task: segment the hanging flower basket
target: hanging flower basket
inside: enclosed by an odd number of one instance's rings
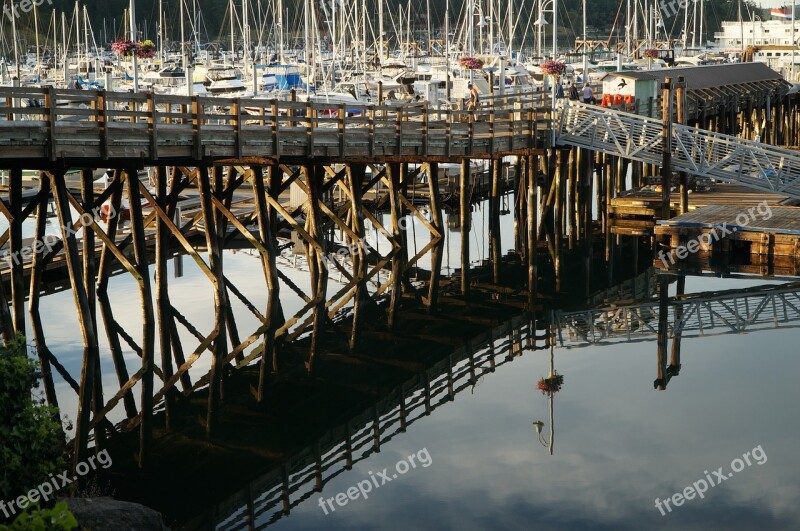
[[[469,70],[479,70],[483,68],[484,64],[481,60],[474,57],[463,57],[458,60],[460,66]]]
[[[643,56],[646,58],[651,59],[655,59],[659,58],[660,55],[658,50],[656,49],[648,49],[643,51]]]
[[[123,40],[114,42],[111,46],[113,51],[118,55],[124,57],[129,57],[136,53],[138,46],[136,42],[128,40]]]
[[[561,374],[555,373],[547,378],[542,378],[537,382],[537,387],[545,396],[552,396],[559,391],[560,391],[563,384],[564,378]]]
[[[145,40],[138,43],[136,52],[138,57],[144,59],[152,58],[156,56],[156,46],[152,40]]]
[[[152,40],[146,40],[138,42],[127,40],[112,42],[112,50],[118,55],[124,57],[131,57],[135,54],[139,58],[146,59],[156,57],[156,46]]]
[[[546,75],[551,76],[557,79],[561,76],[566,73],[566,64],[558,61],[548,60],[540,65],[540,68],[543,74]]]

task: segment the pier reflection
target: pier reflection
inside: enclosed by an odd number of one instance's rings
[[[565,164],[557,155],[553,161],[521,156],[511,177],[501,180],[498,160],[477,177],[489,183],[489,199],[469,197],[470,167],[459,173],[457,202],[445,206],[438,197],[440,180],[435,163],[415,169],[397,162],[382,166],[209,168],[156,170],[154,194],[125,171],[117,171],[105,197],[118,206],[126,194],[144,210],[129,221],[118,219],[65,236],[61,270],[46,270],[47,256],[37,254],[22,274],[11,272],[13,318],[3,316],[4,326],[18,320],[21,278],[30,278],[28,320],[10,327],[28,327],[42,365],[47,399],[76,417],[75,456],[106,447],[115,458],[112,485],[118,497],[140,501],[164,512],[172,523],[191,526],[262,527],[278,521],[340,474],[377,452],[422,417],[429,416],[501,367],[535,350],[550,348],[552,377],[556,354],[573,348],[625,342],[655,342],[658,358],[656,388],[663,389],[680,372],[682,338],[797,326],[800,291],[795,284],[686,295],[684,278],[655,273],[651,242],[595,230],[589,201],[570,206],[548,198],[547,191],[564,185],[578,191],[591,179],[562,183],[557,170],[540,180],[541,166]],[[548,425],[533,425],[552,454],[554,450],[554,395],[548,394]],[[66,203],[81,205],[80,198],[61,197],[59,213],[66,225],[74,223]],[[280,194],[295,185],[309,200],[283,204]],[[70,310],[76,323],[67,334],[58,330]],[[427,190],[426,207],[417,202],[419,190]],[[67,304],[65,285],[78,302]],[[197,193],[179,206],[177,196]],[[90,233],[106,243],[96,248]],[[532,396],[538,375],[530,375]]]

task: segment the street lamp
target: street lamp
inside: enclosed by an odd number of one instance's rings
[[[756,19],[761,23],[763,29],[763,21],[760,16],[756,15],[753,12],[752,19],[752,45],[754,49],[756,46]]]
[[[533,422],[533,425],[536,431],[540,444],[545,447],[549,448],[551,444],[552,440],[548,441],[542,434],[543,429],[546,423],[540,420],[538,420]]]

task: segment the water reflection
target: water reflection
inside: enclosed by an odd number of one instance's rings
[[[798,427],[785,422],[797,397],[790,375],[798,373],[793,346],[800,317],[800,285],[756,285],[657,275],[651,265],[649,241],[607,239],[576,241],[573,249],[548,245],[525,249],[526,229],[510,216],[499,217],[500,230],[518,237],[492,240],[482,227],[499,226],[488,202],[480,202],[472,214],[470,230],[445,230],[439,239],[413,222],[400,252],[391,218],[377,209],[367,224],[366,252],[334,263],[324,299],[309,294],[310,254],[283,241],[279,259],[280,305],[286,334],[277,356],[264,358],[269,297],[260,274],[262,255],[254,250],[239,251],[232,239],[223,253],[229,308],[222,317],[229,335],[215,347],[224,355],[222,382],[230,421],[216,440],[205,441],[201,421],[211,362],[206,354],[216,325],[214,292],[196,261],[169,263],[170,296],[155,303],[165,325],[159,352],[188,370],[155,376],[176,385],[156,396],[165,399],[155,418],[164,438],[162,462],[182,472],[135,482],[122,457],[118,495],[143,501],[163,511],[179,527],[374,528],[374,522],[413,515],[415,528],[439,529],[445,521],[462,528],[526,528],[534,518],[556,528],[664,526],[651,512],[652,498],[674,492],[704,469],[754,446],[751,437],[758,433],[774,462],[788,463],[757,480],[781,503],[762,502],[746,482],[682,513],[704,522],[732,503],[746,502],[733,528],[759,517],[774,525],[790,522],[798,513],[774,487],[797,471],[789,451]],[[136,282],[118,275],[96,294],[105,336],[100,340],[103,393],[115,405],[104,424],[110,434],[141,414],[138,383],[126,386],[142,358],[142,317]],[[65,292],[43,298],[44,328],[32,330],[38,348],[60,376],[51,391],[65,410],[74,410],[83,345],[76,337],[76,316]],[[432,468],[323,520],[313,500],[322,493],[340,492],[386,462],[422,447],[431,449]],[[555,392],[539,393],[536,378],[557,375],[556,364],[570,382],[559,395],[559,452],[555,452]],[[460,299],[463,239],[475,239],[468,252],[470,299]],[[310,341],[320,339],[320,371],[309,379],[304,372]],[[230,367],[259,358],[267,360],[271,378]],[[737,414],[756,419],[753,431],[732,434]],[[311,310],[324,302],[324,333],[314,334]],[[332,229],[327,241],[333,245],[352,245],[345,230]],[[166,432],[168,417],[160,415],[171,399],[176,408],[174,431]],[[668,455],[678,465],[665,472],[648,466]],[[513,241],[514,252],[497,261],[499,241]],[[534,306],[525,290],[532,267],[537,290]],[[753,359],[749,351],[769,353],[769,366]],[[766,369],[775,385],[752,384]],[[760,391],[756,397],[732,394],[730,387]],[[652,393],[652,355],[657,359],[654,387],[671,393]],[[123,443],[116,449],[129,457],[134,451]],[[58,359],[47,354],[54,344],[58,346]],[[352,271],[369,271],[359,281]],[[506,285],[491,284],[501,274]],[[354,334],[360,318],[364,334]],[[700,449],[686,457],[686,447]]]

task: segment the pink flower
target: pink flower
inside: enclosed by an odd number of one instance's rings
[[[559,77],[566,72],[566,64],[562,62],[549,60],[541,64],[540,67],[542,71],[545,75],[549,75],[555,77]]]
[[[541,390],[543,395],[552,396],[559,391],[560,391],[563,384],[564,378],[563,376],[556,373],[552,376],[547,378],[541,378],[537,383],[537,389]]]
[[[484,64],[481,60],[474,57],[463,57],[459,59],[459,64],[463,67],[470,70],[479,70],[483,68]]]

